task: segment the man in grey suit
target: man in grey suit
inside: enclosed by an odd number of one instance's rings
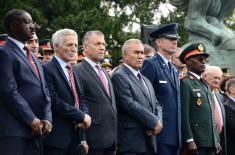
[[[83,47],[85,56],[84,60],[74,67],[74,71],[80,81],[84,87],[82,89],[84,93],[84,103],[86,103],[88,108],[89,114],[91,116],[92,122],[91,127],[87,131],[87,143],[89,146],[89,150],[88,155],[113,155],[115,151],[116,147],[117,135],[117,121],[116,106],[113,88],[111,81],[108,74],[100,66],[100,61],[104,58],[105,48],[105,42],[103,33],[99,31],[88,31],[83,38]]]
[[[130,39],[125,42],[122,49],[122,55],[124,60],[124,64],[113,74],[112,78],[115,94],[117,104],[118,114],[118,148],[117,155],[149,155],[156,154],[157,151],[156,146],[156,140],[155,135],[161,131],[162,127],[162,113],[161,108],[155,96],[154,90],[150,81],[140,73],[139,69],[143,66],[144,53],[144,49],[143,45],[140,40],[136,39]]]

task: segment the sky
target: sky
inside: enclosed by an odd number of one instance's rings
[[[159,20],[162,14],[165,18],[172,10],[173,12],[176,8],[170,4],[168,3],[161,3],[159,7],[159,9],[153,18],[154,19],[153,24],[159,24],[159,21],[158,18]],[[127,26],[123,29],[126,32],[140,32],[140,24],[138,23],[129,23],[131,24]],[[126,15],[131,14],[131,9],[127,7],[126,10],[123,10],[128,14]],[[115,16],[114,10],[111,9],[109,13],[110,16]],[[132,24],[132,27],[130,26]],[[160,9],[160,13],[159,11]]]

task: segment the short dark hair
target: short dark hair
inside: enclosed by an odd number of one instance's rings
[[[20,15],[27,13],[28,13],[27,11],[19,9],[14,9],[9,11],[5,14],[4,21],[4,25],[7,32],[11,31],[10,30],[10,25],[18,19]]]

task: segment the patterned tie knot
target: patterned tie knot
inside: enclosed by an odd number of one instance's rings
[[[25,45],[23,49],[27,52],[26,53],[27,57],[31,56],[31,55],[30,51]]]
[[[140,81],[142,78],[142,77],[140,73],[138,73],[137,76],[139,79]]]
[[[70,70],[71,69],[71,65],[68,63],[66,66],[66,68]]]
[[[95,65],[98,70],[101,70],[101,67],[99,65]]]

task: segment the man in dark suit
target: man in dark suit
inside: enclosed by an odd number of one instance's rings
[[[223,95],[220,90],[220,84],[222,80],[222,77],[223,73],[219,66],[214,66],[206,65],[205,71],[203,72],[202,77],[206,82],[209,86],[212,91],[212,96],[214,101],[215,111],[215,119],[217,127],[217,130],[220,136],[220,143],[222,147],[222,151],[221,154],[226,155],[227,153],[226,134],[226,126],[225,119],[226,121],[225,115],[225,111],[223,103]]]
[[[104,58],[105,48],[105,42],[103,33],[99,31],[88,31],[83,38],[83,46],[85,57],[83,61],[76,65],[74,69],[75,73],[81,82],[83,86],[84,98],[88,107],[89,113],[92,119],[91,127],[87,131],[87,142],[89,146],[89,155],[110,155],[114,154],[116,148],[117,134],[117,119],[115,98],[111,81],[108,74],[100,67],[100,61]]]
[[[70,29],[62,29],[55,32],[52,37],[53,45],[55,52],[55,57],[50,61],[43,65],[43,67],[51,98],[52,104],[53,130],[50,135],[46,136],[45,142],[44,155],[77,155],[76,148],[77,144],[76,143],[77,139],[76,134],[76,124],[79,123],[84,128],[88,128],[91,123],[91,117],[80,110],[88,111],[83,102],[82,90],[78,80],[75,75],[74,77],[72,66],[69,62],[73,59],[73,55],[77,54],[78,40],[77,33]]]
[[[227,84],[227,88],[226,92],[228,96],[228,98],[225,102],[224,104],[226,113],[226,121],[227,139],[227,147],[228,145],[227,155],[234,155],[235,153],[235,140],[234,142],[235,136],[235,102],[235,78],[232,78],[228,80],[226,84]]]
[[[156,154],[157,150],[156,145],[156,139],[155,135],[161,131],[162,127],[162,113],[161,108],[155,96],[154,90],[149,80],[142,75],[139,71],[143,64],[144,56],[144,47],[140,40],[136,39],[130,39],[123,44],[122,53],[124,61],[124,64],[113,74],[112,79],[116,100],[117,104],[118,114],[118,146],[117,155],[152,155]]]
[[[51,106],[49,94],[44,77],[43,71],[39,61],[36,56],[29,51],[25,46],[26,41],[30,39],[34,35],[35,31],[33,21],[29,13],[23,10],[16,9],[8,12],[5,16],[5,27],[9,36],[5,45],[1,46],[0,51],[0,125],[0,141],[1,155],[11,155],[15,154],[20,155],[37,155],[41,153],[41,136],[37,136],[39,135],[50,132],[52,128],[51,121],[51,111],[50,106]]]
[[[179,85],[178,75],[176,67],[171,63],[171,57],[177,49],[177,41],[179,38],[178,33],[177,35],[178,24],[168,24],[170,25],[165,25],[154,31],[149,35],[154,38],[158,49],[157,55],[152,58],[145,60],[141,73],[147,77],[151,82],[153,86],[155,91],[156,97],[158,101],[162,107],[163,115],[163,129],[161,133],[157,137],[158,155],[179,155],[181,140],[181,115]]]
[[[187,65],[188,73],[181,79],[180,88],[181,92],[182,112],[182,132],[184,148],[184,152],[187,154],[192,155],[196,154],[201,155],[214,155],[217,147],[217,153],[220,152],[221,148],[219,144],[219,135],[217,131],[215,119],[214,114],[214,103],[213,99],[211,95],[211,91],[205,82],[201,79],[201,75],[205,69],[205,64],[210,54],[205,53],[205,45],[198,43],[193,44],[184,49],[180,56],[180,61]]]

